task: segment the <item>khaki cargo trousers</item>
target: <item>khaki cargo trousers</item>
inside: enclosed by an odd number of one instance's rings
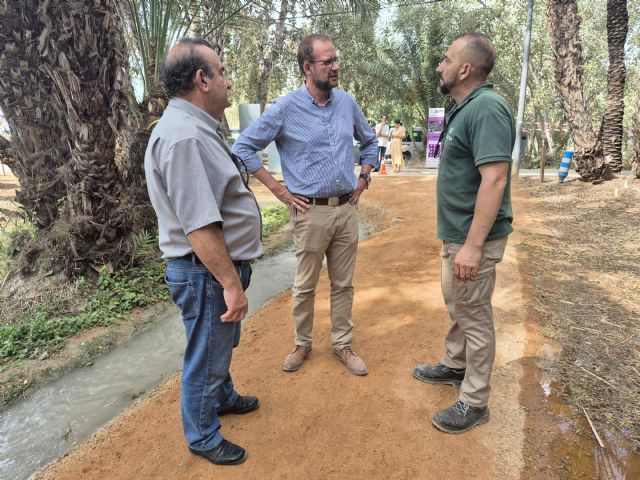
[[[445,353],[440,362],[448,367],[458,369],[466,369],[466,374],[460,389],[459,399],[470,406],[483,407],[487,405],[490,391],[490,381],[496,346],[492,306],[491,302],[496,280],[496,264],[502,260],[507,242],[506,238],[485,242],[477,274],[472,280],[460,280],[452,274],[452,264],[462,245],[444,241],[441,251],[441,284],[444,300],[451,319],[450,328],[445,340]]]
[[[303,346],[311,345],[314,314],[315,291],[325,255],[330,283],[331,339],[333,347],[342,347],[351,345],[353,328],[352,309],[354,290],[352,285],[356,261],[358,242],[358,219],[356,207],[347,202],[339,206],[313,205],[304,213],[298,211],[291,221],[297,265],[296,274],[292,290],[292,315],[295,326],[295,344]]]

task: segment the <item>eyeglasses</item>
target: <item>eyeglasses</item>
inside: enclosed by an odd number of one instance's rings
[[[334,57],[336,58],[332,58],[324,60],[306,60],[310,63],[318,63],[325,67],[340,66],[340,61],[338,57]]]

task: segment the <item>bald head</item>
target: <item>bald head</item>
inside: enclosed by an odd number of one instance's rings
[[[183,38],[175,46],[171,48],[164,60],[161,69],[161,78],[170,97],[177,96],[182,96],[192,91],[194,87],[194,81],[197,70],[202,70],[205,75],[212,77],[213,73],[207,60],[207,53],[209,49],[215,52],[215,48],[205,40],[201,39]]]
[[[496,50],[491,40],[482,33],[466,33],[459,36],[454,40],[464,42],[460,51],[460,57],[463,62],[471,64],[474,68],[475,74],[477,80],[484,81],[492,70],[494,66],[496,57]]]

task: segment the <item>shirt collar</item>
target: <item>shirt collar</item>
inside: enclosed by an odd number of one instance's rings
[[[486,90],[489,90],[493,89],[493,84],[485,83],[478,86],[473,90],[464,98],[460,104],[460,107],[470,102],[470,101],[478,96]]]
[[[452,117],[454,113],[460,110],[465,106],[472,100],[478,96],[486,90],[490,90],[493,89],[493,84],[485,83],[480,85],[475,88],[458,104],[451,110],[447,116],[448,118]]]
[[[303,82],[303,83],[299,90],[300,90],[305,97],[306,98],[312,102],[313,104],[318,105],[317,101],[316,101],[315,97],[312,96],[308,89],[306,85],[306,82]],[[332,101],[333,95],[333,90],[332,88],[329,92],[328,101],[327,99],[327,104]]]
[[[173,107],[183,111],[197,118],[205,123],[215,130],[219,130],[221,125],[219,121],[197,106],[190,102],[181,98],[176,97],[172,97],[169,102],[168,107]]]

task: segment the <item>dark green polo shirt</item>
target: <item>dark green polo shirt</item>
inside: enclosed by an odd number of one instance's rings
[[[477,167],[486,163],[507,161],[511,164],[511,157],[515,139],[515,128],[512,112],[506,101],[498,94],[493,91],[491,84],[483,84],[475,89],[459,104],[452,109],[447,116],[446,129],[439,166],[437,185],[437,232],[440,239],[462,245],[465,241],[472,222],[477,195],[481,180],[481,176]],[[508,181],[496,220],[486,240],[494,240],[505,237],[513,231],[510,192],[511,165],[510,164]]]

